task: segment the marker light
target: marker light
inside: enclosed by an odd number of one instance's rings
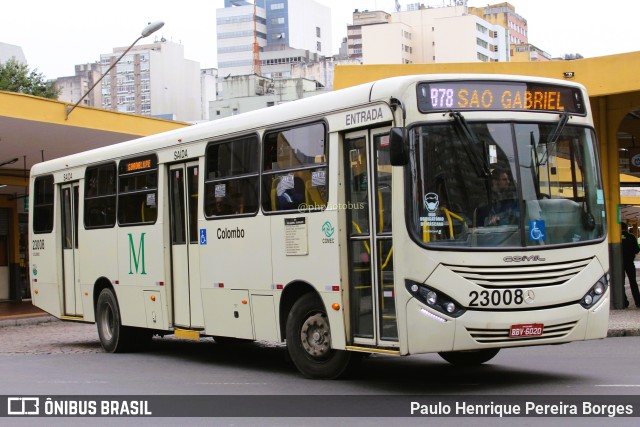
[[[332,309],[336,311],[339,311],[340,309],[340,304],[336,303],[332,304]]]

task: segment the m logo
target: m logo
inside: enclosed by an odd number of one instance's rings
[[[144,237],[146,233],[141,233],[140,239],[137,252],[135,246],[134,247],[133,235],[129,233],[129,251],[130,269],[129,274],[134,274],[133,269],[135,267],[135,274],[139,274],[146,275],[145,266],[145,256],[144,252],[145,248]],[[141,272],[138,271],[141,267]]]

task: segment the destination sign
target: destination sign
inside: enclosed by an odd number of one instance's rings
[[[587,113],[580,89],[573,87],[541,83],[523,82],[467,81],[442,82],[420,83],[417,88],[418,104],[419,111],[423,113],[444,110],[480,110],[503,111],[524,111],[568,113],[582,115]]]
[[[120,174],[141,171],[145,170],[154,169],[157,167],[157,159],[155,155],[140,157],[132,159],[124,160],[120,162],[119,169]]]

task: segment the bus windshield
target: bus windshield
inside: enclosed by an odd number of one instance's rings
[[[601,180],[598,172],[595,134],[590,128],[567,125],[567,118],[563,116],[556,122],[533,123],[501,122],[468,122],[457,116],[452,122],[414,126],[410,132],[410,155],[408,175],[410,196],[408,217],[410,231],[414,239],[428,247],[442,246],[468,248],[483,247],[494,248],[570,244],[603,239],[606,230],[604,196]]]

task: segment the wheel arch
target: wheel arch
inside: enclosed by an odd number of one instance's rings
[[[98,299],[100,294],[104,289],[109,288],[113,291],[114,296],[117,303],[117,296],[114,288],[110,280],[103,276],[98,278],[94,284],[93,291],[93,301],[94,319],[97,315],[97,305]]]
[[[304,295],[310,293],[314,294],[319,302],[324,306],[324,303],[318,291],[309,283],[305,281],[295,281],[286,285],[283,290],[280,300],[279,309],[279,318],[280,320],[279,325],[280,335],[283,341],[286,335],[286,327],[288,316],[295,302]]]

